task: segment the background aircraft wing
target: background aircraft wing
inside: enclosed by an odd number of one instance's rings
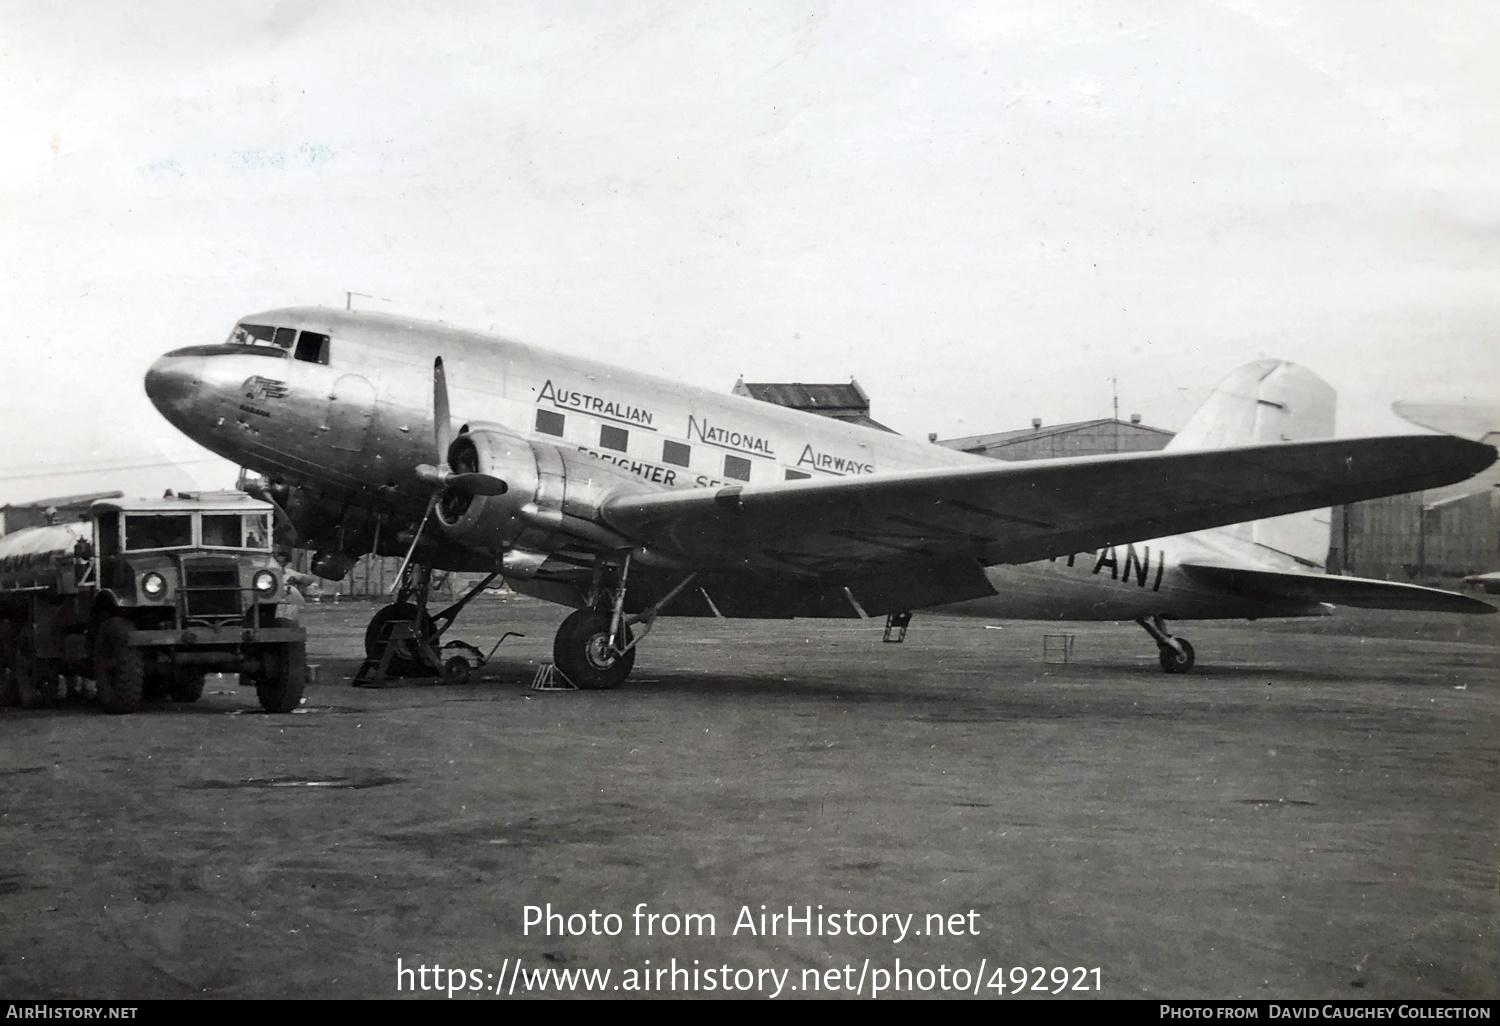
[[[1495,607],[1479,599],[1448,591],[1405,583],[1343,576],[1262,570],[1212,565],[1184,563],[1181,569],[1203,583],[1249,597],[1300,602],[1321,602],[1356,607],[1484,614],[1497,612]]]
[[[1025,561],[1436,486],[1464,479],[1496,461],[1492,447],[1452,437],[1404,436],[1382,438],[1288,443],[1204,451],[1139,453],[1018,463],[992,462],[902,473],[616,497],[600,510],[605,523],[627,537],[696,565],[823,577],[887,565],[973,559],[984,565]]]

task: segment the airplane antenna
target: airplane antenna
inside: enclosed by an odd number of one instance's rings
[[[346,311],[352,310],[352,298],[357,296],[363,298],[367,298],[374,299],[381,302],[391,302],[391,300],[385,298],[357,292],[346,290]]]

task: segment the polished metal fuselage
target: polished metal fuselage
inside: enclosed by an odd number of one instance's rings
[[[454,427],[493,427],[554,454],[578,512],[620,491],[688,489],[973,464],[983,458],[901,436],[688,385],[479,333],[395,317],[296,307],[248,316],[241,321],[325,333],[332,339],[326,366],[266,347],[208,345],[176,350],[154,363],[145,383],[154,404],[170,422],[207,448],[288,487],[305,541],[346,553],[399,551],[425,507],[429,493],[414,468],[439,462],[433,423],[433,361],[444,360]],[[1287,608],[1206,590],[1176,570],[1180,559],[1224,543],[1211,532],[1142,542],[1115,555],[1081,554],[1023,566],[990,567],[985,573],[999,594],[979,601],[993,617],[1124,620],[1160,614],[1184,618],[1301,615],[1323,611],[1318,607]],[[436,566],[454,569],[496,570],[499,554],[438,539],[422,557]]]

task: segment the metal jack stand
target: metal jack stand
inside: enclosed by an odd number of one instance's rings
[[[888,614],[882,639],[883,643],[903,643],[912,617],[911,611]]]

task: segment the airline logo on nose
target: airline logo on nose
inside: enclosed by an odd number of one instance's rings
[[[244,397],[254,400],[285,399],[289,393],[289,389],[284,381],[257,376],[249,377],[244,384]]]

